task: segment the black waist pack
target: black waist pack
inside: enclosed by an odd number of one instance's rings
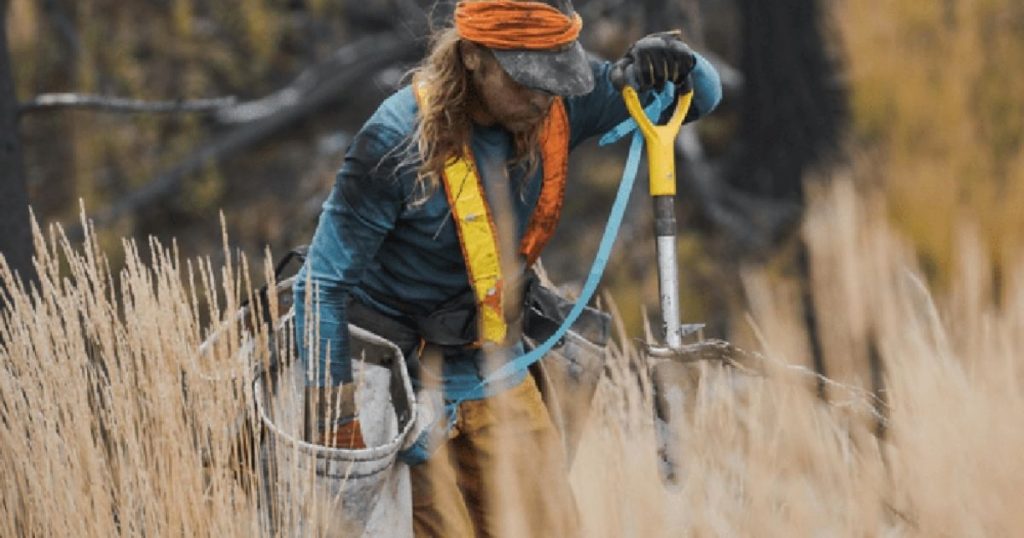
[[[557,331],[575,304],[551,287],[545,285],[532,270],[525,275],[523,306],[520,319],[508,322],[513,331],[512,338],[517,340],[519,332],[537,342],[543,342]],[[478,314],[474,296],[471,291],[442,304],[428,315],[413,317],[417,329],[426,342],[441,346],[467,346],[478,342]],[[585,307],[578,319],[571,325],[570,330],[595,345],[604,347],[609,339],[611,318],[609,314],[592,307]]]
[[[430,314],[421,316],[408,316],[408,323],[393,319],[355,301],[350,304],[350,320],[380,335],[396,343],[404,350],[410,349],[421,338],[428,343],[444,347],[462,347],[476,344],[478,337],[477,308],[474,293],[470,290],[438,305]],[[510,327],[521,327],[522,334],[538,343],[543,342],[558,330],[575,303],[544,283],[535,271],[530,270],[525,273],[522,319],[510,321]],[[609,314],[593,307],[586,307],[569,329],[594,345],[604,347],[609,340],[611,319]],[[288,264],[293,261],[304,262],[309,247],[304,245],[291,250],[275,267],[275,278],[281,279]],[[255,293],[263,310],[260,317],[269,324],[271,318],[267,298],[268,289],[264,286]],[[402,311],[412,311],[413,307],[405,305],[391,305]],[[388,305],[395,300],[373,297],[379,301]]]

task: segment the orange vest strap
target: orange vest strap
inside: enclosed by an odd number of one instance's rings
[[[541,139],[543,164],[543,179],[541,191],[537,204],[521,243],[521,252],[525,258],[527,267],[532,265],[555,232],[564,199],[568,165],[569,123],[563,99],[559,98],[553,102],[548,114]]]

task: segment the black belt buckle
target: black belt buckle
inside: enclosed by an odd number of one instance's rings
[[[524,330],[529,337],[539,343],[544,341],[558,330],[575,304],[561,295],[555,290],[536,282],[530,289],[528,294]],[[593,307],[584,307],[579,317],[570,328],[575,333],[590,342],[601,347],[605,346],[609,338],[611,318],[609,314]]]
[[[436,311],[427,316],[417,317],[416,322],[421,335],[429,343],[446,347],[461,347],[473,345],[477,342],[476,308],[456,308]]]

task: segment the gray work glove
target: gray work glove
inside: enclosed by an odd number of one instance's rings
[[[687,83],[689,75],[696,64],[696,57],[690,47],[683,42],[678,31],[651,34],[639,40],[631,46],[624,56],[613,65],[610,75],[611,81],[616,88],[620,89],[627,85],[632,85],[639,91],[661,88],[668,81],[680,86]]]

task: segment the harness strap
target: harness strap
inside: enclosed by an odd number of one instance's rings
[[[478,313],[478,345],[506,343],[508,335],[508,323],[505,317],[505,278],[502,274],[497,232],[471,148],[467,146],[462,148],[461,154],[451,156],[443,170],[442,181],[458,235],[470,285],[473,291]],[[559,98],[553,101],[542,129],[541,142],[543,177],[539,199],[518,248],[528,266],[534,262],[555,231],[564,198],[567,171],[569,130],[568,119],[563,100]],[[429,91],[424,83],[414,82],[414,91],[421,110],[425,108]]]
[[[486,200],[480,177],[471,158],[452,158],[444,170],[444,186],[458,233],[470,284],[474,291],[479,313],[480,339],[485,342],[503,343],[508,331],[503,312],[503,286],[498,241],[492,215]],[[463,150],[465,155],[472,155],[468,147]]]

